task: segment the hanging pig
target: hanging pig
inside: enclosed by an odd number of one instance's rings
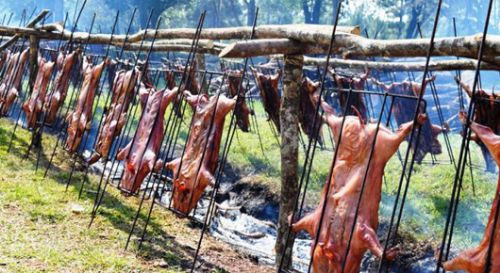
[[[281,100],[279,90],[279,80],[281,76],[281,71],[279,71],[275,74],[270,76],[262,74],[255,69],[251,67],[253,73],[259,90],[264,109],[268,115],[268,120],[272,120],[275,125],[279,133],[280,129],[280,117],[279,112],[281,104]]]
[[[28,128],[34,128],[38,119],[39,115],[42,111],[46,96],[47,89],[49,85],[50,80],[54,66],[54,62],[49,62],[43,58],[38,58],[38,70],[36,79],[33,87],[33,91],[29,99],[24,103],[23,102],[22,108],[26,115],[27,123]]]
[[[15,53],[11,55],[8,61],[3,81],[0,85],[0,110],[1,108],[0,116],[6,116],[15,99],[18,97],[22,87],[22,79],[24,72],[26,63],[28,59],[29,53],[29,49],[25,49],[24,51]]]
[[[330,68],[329,73],[333,78],[338,88],[341,88],[345,90],[338,91],[338,96],[340,105],[345,111],[344,115],[351,115],[355,114],[351,107],[345,107],[347,103],[348,95],[349,93],[344,91],[352,89],[353,90],[364,90],[366,81],[369,75],[369,70],[364,74],[358,76],[348,77],[337,74],[334,70]],[[363,94],[358,92],[351,92],[349,105],[354,106],[360,113],[364,121],[368,121],[368,114],[363,97]]]
[[[455,258],[443,264],[443,268],[447,271],[465,271],[469,273],[485,273],[488,251],[492,242],[490,272],[493,273],[500,273],[500,219],[497,219],[496,227],[494,227],[495,217],[498,213],[497,210],[499,209],[498,204],[500,197],[500,176],[497,183],[497,188],[483,238],[479,246],[465,251],[461,253]],[[497,165],[500,165],[500,136],[494,133],[494,131],[488,127],[472,121],[470,128],[475,134],[484,144],[492,155]],[[467,120],[466,114],[462,112],[459,117],[464,124]],[[492,237],[493,228],[495,232]]]
[[[473,118],[473,121],[479,124],[489,127],[496,134],[500,134],[500,104],[496,103],[495,100],[500,100],[500,94],[496,94],[493,92],[489,93],[482,89],[477,89],[475,96],[475,110]],[[485,144],[478,138],[473,138],[480,148],[484,159],[486,163],[486,171],[494,173],[496,168],[492,157]],[[473,93],[471,87],[455,77],[455,79],[462,88],[465,93],[471,98]]]
[[[292,225],[292,231],[297,232],[304,230],[314,239],[319,236],[317,245],[310,251],[313,258],[313,273],[341,273],[346,253],[360,193],[368,164],[371,147],[375,137],[377,128],[377,123],[369,123],[365,124],[358,111],[358,117],[352,116],[346,116],[340,145],[338,139],[343,117],[335,117],[333,108],[323,101],[322,106],[325,112],[325,121],[330,126],[337,143],[338,150],[337,160],[331,176],[329,193],[326,197],[326,185],[323,190],[319,205],[313,212]],[[385,127],[380,125],[369,171],[366,176],[366,185],[360,205],[351,245],[344,272],[349,273],[357,273],[360,269],[360,264],[364,254],[369,249],[377,258],[382,256],[383,250],[377,237],[376,232],[379,222],[378,212],[381,199],[382,181],[385,166],[412,129],[412,122],[408,122],[401,125],[397,132],[393,132]],[[320,234],[316,234],[325,202],[327,202]],[[397,248],[387,250],[387,258],[391,260],[395,258]],[[418,120],[421,125],[425,121],[426,116],[420,115]],[[313,100],[318,101],[317,95]]]
[[[436,155],[442,153],[442,146],[438,139],[439,134],[448,130],[446,123],[443,127],[431,123],[428,119],[425,124],[419,129],[421,131],[417,149],[415,152],[415,160],[419,165],[428,153]],[[425,86],[430,82],[435,81],[435,75],[431,78],[427,78],[424,83],[424,86],[415,82],[409,81],[405,81],[398,83],[394,83],[389,86],[372,79],[373,83],[382,87],[386,92],[394,94],[409,96],[417,98],[421,92],[425,92]],[[392,111],[397,124],[400,125],[413,119],[417,105],[416,100],[398,97],[395,97]],[[426,107],[424,102],[422,102],[419,107],[419,111],[424,112]],[[418,143],[414,140],[413,144],[411,146],[413,150]]]
[[[142,115],[137,128],[137,132],[133,140],[125,147],[118,152],[117,159],[121,161],[125,160],[124,166],[124,173],[121,180],[122,192],[130,195],[135,193],[139,188],[146,176],[152,171],[159,171],[163,163],[162,160],[157,160],[157,156],[160,150],[162,141],[164,136],[164,119],[166,108],[173,101],[177,94],[177,87],[173,90],[166,89],[161,91],[157,91],[152,88]]]
[[[72,52],[73,53],[65,54],[63,51],[59,52],[56,63],[57,70],[58,70],[55,78],[53,84],[54,85],[51,91],[47,95],[44,106],[46,113],[45,122],[51,124],[56,120],[57,113],[59,109],[64,102],[67,94],[70,82],[70,76],[76,62],[81,51],[79,48]]]
[[[109,58],[98,65],[94,66],[89,59],[90,58],[84,57],[83,66],[82,70],[84,74],[82,87],[74,111],[69,112],[66,121],[68,122],[67,137],[65,145],[65,149],[70,153],[74,153],[78,148],[81,142],[85,130],[90,129],[92,118],[92,112],[94,100],[101,76],[106,64],[109,62]]]
[[[246,103],[245,88],[241,84],[242,75],[242,71],[228,71],[228,84],[229,94],[233,97],[240,93],[239,97],[234,110],[235,112],[236,122],[238,126],[241,130],[245,132],[249,132],[249,128],[250,124],[249,116],[254,114],[253,110],[250,109]]]
[[[174,179],[173,184],[174,188],[173,192],[172,203],[173,208],[182,213],[187,215],[195,207],[206,187],[214,184],[215,180],[213,175],[217,167],[220,145],[224,127],[225,116],[236,106],[236,99],[230,99],[222,95],[216,95],[210,98],[206,94],[194,96],[186,90],[185,97],[194,112],[193,121],[189,138],[186,144],[186,149],[182,158],[178,158],[165,164],[166,168],[172,171]],[[179,168],[182,160],[180,171]]]
[[[316,111],[316,107],[309,94],[317,91],[320,86],[319,82],[314,82],[306,76],[302,83],[300,91],[300,109],[299,122],[301,126],[303,132],[308,135],[309,138],[313,137],[315,132],[318,143],[322,145],[323,141],[321,131],[321,119],[320,115]],[[313,128],[313,123],[316,122],[316,128]]]
[[[122,70],[117,72],[112,85],[112,97],[110,105],[105,112],[101,126],[99,130],[95,146],[95,151],[87,162],[90,165],[95,163],[102,157],[107,158],[114,140],[120,133],[127,120],[127,113],[133,98],[136,83],[140,75],[138,69],[126,71]]]

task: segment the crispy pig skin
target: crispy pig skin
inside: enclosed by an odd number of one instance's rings
[[[213,175],[217,167],[220,145],[224,127],[224,122],[226,115],[236,106],[236,100],[228,98],[223,95],[219,96],[218,101],[216,95],[210,98],[206,95],[192,95],[187,91],[185,98],[194,111],[194,118],[185,152],[182,158],[182,163],[180,171],[181,158],[174,159],[166,164],[166,168],[172,171],[174,179],[173,183],[174,187],[172,205],[174,209],[186,215],[195,207],[205,189],[209,185],[213,185],[215,179]],[[215,114],[211,131],[210,126],[215,109]],[[203,157],[203,151],[206,147],[205,155]]]
[[[22,108],[26,115],[27,123],[28,128],[35,128],[38,118],[42,111],[51,77],[54,66],[54,62],[50,62],[43,58],[39,58],[38,63],[38,70],[36,79],[34,84],[33,91],[30,97],[27,101],[23,103]]]
[[[65,148],[70,154],[76,152],[81,142],[85,130],[90,129],[92,118],[92,113],[94,100],[101,76],[106,64],[109,61],[104,61],[99,64],[94,66],[87,58],[84,58],[83,69],[83,84],[74,110],[69,112],[66,121],[68,122],[67,137],[64,149]]]
[[[112,97],[110,105],[104,115],[102,124],[99,130],[95,146],[95,151],[87,162],[90,165],[98,161],[102,157],[107,158],[114,140],[120,133],[127,120],[127,113],[130,105],[133,99],[134,92],[136,83],[140,74],[138,71],[128,70],[129,71],[121,70],[116,73],[112,86]]]
[[[72,70],[77,59],[81,51],[79,48],[71,53],[66,55],[62,52],[60,52],[57,58],[56,63],[57,73],[53,83],[54,87],[50,90],[45,101],[44,107],[46,112],[45,122],[51,124],[56,120],[58,110],[64,102],[67,94],[70,82],[71,74]]]
[[[338,147],[338,154],[331,178],[328,196],[326,196],[327,183],[321,195],[319,206],[312,213],[307,215],[292,225],[293,232],[306,231],[314,239],[319,236],[317,246],[310,251],[313,256],[313,272],[318,273],[342,273],[342,267],[348,246],[349,239],[354,221],[356,209],[368,162],[371,148],[377,127],[376,123],[364,123],[361,116],[346,116],[341,143]],[[345,273],[357,273],[360,269],[360,264],[364,254],[368,250],[378,257],[382,257],[383,249],[376,234],[379,222],[378,210],[381,198],[382,180],[385,166],[411,131],[412,122],[408,122],[401,125],[395,133],[384,126],[380,126],[370,166],[366,178],[366,185],[360,207],[345,268]],[[331,129],[337,144],[343,117],[334,116],[334,109],[322,101],[322,106],[325,111],[325,120]],[[326,208],[320,234],[316,234],[320,221],[322,209],[326,201]],[[398,249],[394,248],[387,251],[387,259],[394,259]],[[418,123],[422,124],[426,117],[420,114]]]
[[[164,118],[166,109],[170,103],[174,100],[177,94],[177,87],[172,90],[166,89],[161,91],[157,91],[151,88],[149,96],[142,116],[141,116],[135,137],[129,144],[118,152],[117,159],[125,162],[124,172],[121,182],[121,191],[127,194],[134,194],[139,188],[143,181],[150,172],[154,170],[158,171],[163,163],[161,160],[157,160],[157,156],[160,150],[162,141],[164,136]],[[150,139],[148,144],[148,137]]]
[[[252,68],[251,68],[255,78],[260,94],[264,109],[268,115],[268,120],[271,120],[275,125],[279,133],[280,130],[280,115],[279,113],[281,104],[281,100],[279,92],[279,81],[281,77],[281,71],[279,71],[273,75],[265,75]]]
[[[29,55],[29,49],[25,49],[24,51],[13,54],[12,53],[7,61],[4,79],[0,85],[0,105],[1,111],[0,116],[6,116],[16,98],[18,97],[21,91],[22,83],[22,79],[25,68]]]

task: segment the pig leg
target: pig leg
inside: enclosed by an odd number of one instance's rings
[[[215,183],[216,181],[213,175],[206,169],[202,169],[201,172],[201,180],[200,178],[201,185],[205,186],[209,185],[213,187],[215,186]]]
[[[126,156],[129,152],[131,148],[131,144],[133,143],[129,142],[126,146],[119,151],[116,157],[117,159],[121,161],[125,159]]]
[[[372,228],[365,224],[360,224],[359,226],[358,235],[359,235],[361,239],[372,253],[376,256],[380,258],[382,258],[383,252],[383,248],[381,245],[376,233],[375,232]],[[386,259],[390,260],[394,260],[398,250],[398,248],[392,248],[386,251]]]
[[[469,250],[464,252],[450,261],[443,263],[443,268],[447,271],[461,271],[463,270],[469,272],[484,272],[484,263],[479,262],[485,259],[484,253],[480,252],[478,254],[476,250]]]
[[[305,216],[301,219],[295,223],[292,224],[292,231],[296,233],[301,231],[304,230],[314,239],[316,236],[316,231],[317,225],[316,220],[319,219],[317,211],[315,211]],[[293,219],[291,219],[291,215],[290,214],[289,222],[291,223]]]
[[[497,164],[500,164],[500,136],[496,135],[490,128],[473,122],[471,125],[471,128],[477,135],[486,146],[492,155]]]

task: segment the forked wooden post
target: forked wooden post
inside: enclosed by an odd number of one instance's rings
[[[33,87],[36,77],[38,69],[38,58],[39,42],[39,38],[33,35],[29,38],[30,45],[29,54],[30,71],[29,69],[29,93],[30,95],[33,91]]]
[[[278,233],[275,247],[277,260],[275,264],[279,265],[281,256],[288,260],[283,261],[286,269],[291,263],[291,255],[293,247],[293,237],[289,236],[288,249],[285,250],[287,237],[287,232],[289,228],[288,218],[293,212],[296,199],[299,191],[298,184],[298,170],[299,126],[300,87],[302,82],[304,57],[301,55],[286,55],[284,58],[284,74],[282,99],[280,112],[281,134],[281,184],[280,205],[278,225]],[[286,255],[280,255],[286,251]]]

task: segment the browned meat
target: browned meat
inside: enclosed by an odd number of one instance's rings
[[[71,53],[66,55],[65,53],[61,51],[58,56],[56,61],[57,73],[53,83],[53,87],[50,92],[49,92],[45,101],[45,109],[46,113],[45,122],[50,124],[55,121],[58,110],[64,102],[69,87],[71,72],[77,59],[79,54],[81,53],[81,49],[77,49]]]
[[[265,75],[252,68],[251,69],[255,78],[257,85],[259,89],[262,102],[264,106],[264,109],[268,115],[268,120],[272,120],[276,127],[279,132],[280,130],[280,117],[279,113],[281,104],[281,100],[278,88],[279,88],[279,80],[281,76],[281,71],[279,71],[274,75]]]
[[[346,77],[338,75],[333,69],[330,69],[329,72],[333,77],[337,87],[348,90],[350,89],[355,90],[364,90],[366,81],[369,75],[369,72],[363,74],[358,77]],[[349,105],[355,107],[360,113],[364,121],[368,121],[367,109],[363,97],[363,93],[351,92],[350,101]],[[338,94],[339,101],[342,109],[346,109],[344,115],[356,115],[352,107],[346,107],[348,95],[348,92],[339,91]]]
[[[131,70],[127,71],[121,70],[117,72],[113,84],[112,97],[110,105],[104,115],[101,127],[100,127],[95,146],[95,151],[89,160],[87,164],[93,164],[102,157],[107,158],[109,154],[113,141],[120,133],[127,120],[127,113],[133,98],[136,83],[140,74],[137,70]]]
[[[65,145],[65,149],[70,153],[74,153],[78,149],[85,130],[90,129],[92,118],[92,113],[95,94],[99,84],[102,72],[109,60],[105,60],[98,65],[93,66],[89,58],[85,57],[83,63],[82,69],[84,74],[82,87],[74,110],[69,112],[66,121],[68,122],[67,137]]]
[[[184,90],[188,90],[193,94],[199,94],[201,87],[196,76],[196,69],[197,65],[195,61],[193,66],[188,66],[187,74],[186,77],[184,85],[183,83],[183,88],[180,89]],[[177,65],[176,68],[180,71],[184,71],[184,67],[180,65]]]
[[[0,52],[0,70],[1,70],[8,59],[10,54],[11,53],[7,50],[2,51],[4,52]]]
[[[188,92],[185,92],[185,98],[194,111],[193,123],[191,129],[185,152],[182,158],[178,158],[165,164],[166,168],[172,171],[174,179],[173,184],[174,187],[172,201],[172,205],[174,209],[187,215],[196,205],[205,189],[209,185],[213,185],[215,179],[213,175],[217,167],[220,145],[224,127],[225,116],[234,108],[236,103],[235,99],[230,99],[222,95],[210,98],[206,95],[192,95]],[[182,159],[182,169],[178,169]],[[211,129],[211,123],[213,119],[213,124]]]
[[[170,70],[165,70],[165,73],[166,85],[168,89],[173,90],[176,86],[175,75],[174,71]]]
[[[22,108],[26,115],[27,123],[28,128],[34,128],[39,116],[42,111],[46,96],[47,89],[49,84],[54,66],[54,62],[49,62],[43,58],[38,58],[38,70],[36,79],[33,87],[33,91],[30,97],[22,106]]]
[[[5,116],[8,112],[14,101],[20,93],[22,85],[22,79],[26,62],[27,62],[29,54],[29,49],[26,49],[22,52],[18,52],[11,55],[8,61],[4,77],[0,86],[0,108],[1,110],[0,115]]]
[[[315,104],[311,98],[309,94],[315,93],[319,91],[320,83],[318,82],[314,82],[307,77],[303,80],[300,92],[300,109],[299,122],[301,126],[303,132],[308,135],[309,138],[313,137],[314,133],[318,132],[317,136],[316,136],[318,143],[322,144],[323,143],[321,131],[321,119],[320,115],[316,112],[316,108]],[[316,130],[314,130],[313,125],[314,121],[316,121]]]
[[[481,273],[485,272],[488,252],[491,241],[494,240],[491,258],[491,266],[489,272],[494,273],[500,272],[500,219],[497,219],[497,225],[492,238],[492,234],[494,227],[494,223],[498,208],[498,203],[500,196],[500,179],[499,177],[497,188],[483,238],[479,246],[465,251],[461,253],[455,258],[450,261],[444,263],[443,266],[446,271],[465,271],[469,273]],[[472,122],[471,127],[472,130],[492,154],[497,165],[500,165],[500,136],[494,132],[491,128]],[[466,122],[466,114],[462,113],[460,115],[462,122]]]
[[[254,112],[250,109],[246,103],[245,91],[244,88],[240,88],[241,81],[242,77],[242,71],[228,71],[228,84],[229,94],[233,97],[237,95],[239,90],[240,94],[234,110],[237,124],[240,129],[245,132],[249,132],[249,124],[250,126],[249,114],[254,115]]]
[[[500,100],[500,94],[488,94],[485,90],[479,89],[475,93],[476,98],[475,109],[473,120],[477,123],[488,127],[493,130],[494,134],[500,134],[500,104],[496,103],[495,104],[495,100]],[[486,163],[486,170],[490,172],[495,172],[496,167],[493,161],[493,159],[485,144],[484,144],[480,138],[473,138],[480,147],[484,158]],[[458,83],[459,83],[470,98],[472,97],[472,91],[470,86],[456,79]]]
[[[442,147],[437,137],[441,133],[447,130],[447,128],[442,127],[432,124],[428,119],[420,128],[421,132],[415,157],[416,162],[420,164],[428,152],[435,155],[442,153]],[[417,101],[413,99],[399,98],[394,98],[394,102],[392,112],[398,125],[400,125],[413,119],[415,112]],[[399,83],[393,83],[392,85],[388,86],[373,79],[374,83],[384,88],[386,92],[401,95],[416,97],[420,94],[421,90],[425,90],[425,86],[422,88],[420,84],[414,82],[406,81]],[[420,112],[424,112],[426,103],[422,102],[419,108]],[[425,84],[435,80],[435,75],[434,77],[426,79]],[[415,140],[411,147],[414,149],[417,142]]]
[[[321,196],[319,206],[311,213],[292,225],[293,232],[298,232],[304,230],[310,234],[313,239],[319,236],[317,246],[310,251],[313,256],[313,272],[318,273],[335,272],[340,273],[347,249],[359,197],[377,127],[375,123],[364,123],[361,117],[347,116],[344,124],[342,140],[338,148],[337,160],[331,176],[329,195],[325,197],[326,191],[326,184]],[[365,252],[369,249],[376,257],[381,257],[383,250],[377,237],[376,232],[379,222],[378,216],[382,185],[382,178],[386,164],[397,150],[401,143],[411,131],[412,121],[404,124],[395,133],[381,125],[379,130],[371,164],[366,177],[366,185],[361,204],[344,273],[355,273],[359,272],[361,260]],[[338,140],[342,118],[335,116],[333,108],[322,101],[322,106],[325,111],[325,121],[330,127],[338,145]],[[316,234],[323,206],[327,201],[324,219],[322,223],[320,234]],[[396,249],[389,249],[387,259],[393,259],[396,254]],[[419,122],[424,122],[426,116],[419,116]]]
[[[159,152],[164,135],[164,119],[166,108],[172,101],[177,94],[177,87],[173,90],[166,89],[162,91],[157,91],[152,88],[150,95],[147,101],[146,107],[137,127],[137,132],[134,138],[127,146],[120,150],[117,156],[117,160],[125,160],[124,166],[124,171],[121,182],[123,192],[129,194],[134,194],[139,188],[143,181],[152,170],[159,171],[163,163],[162,160],[157,160],[157,156]]]

